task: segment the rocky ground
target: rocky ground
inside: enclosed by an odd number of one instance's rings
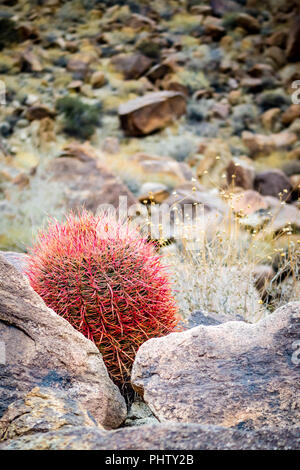
[[[213,448],[299,448],[299,400],[300,226],[300,10],[297,0],[240,0],[122,1],[72,0],[3,0],[0,7],[0,251],[0,336],[9,346],[4,367],[0,365],[0,448],[172,449]],[[162,256],[167,260],[182,320],[183,332],[146,342],[140,349],[133,369],[132,384],[138,395],[130,410],[109,376],[96,348],[44,305],[21,274],[26,263],[26,252],[36,233],[50,215],[61,219],[68,209],[86,207],[95,213],[103,203],[119,207],[120,196],[126,197],[131,216],[142,215],[142,225],[151,228],[150,237],[159,241]],[[165,234],[155,216],[163,206],[171,209],[171,230]],[[193,208],[187,218],[178,220],[178,215],[186,203]]]
[[[118,389],[110,380],[100,354],[94,344],[72,328],[70,324],[47,307],[29,285],[28,280],[4,257],[0,255],[0,337],[6,351],[1,350],[0,377],[0,449],[198,449],[300,449],[299,414],[300,405],[299,368],[300,302],[289,303],[265,319],[251,325],[243,321],[220,322],[216,325],[203,325],[198,317],[198,326],[160,338],[148,340],[139,350],[132,370],[132,384],[140,398],[136,398],[127,414],[125,402]]]

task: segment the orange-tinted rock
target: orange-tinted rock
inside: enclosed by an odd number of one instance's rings
[[[297,141],[297,136],[295,133],[286,131],[271,135],[255,134],[245,130],[242,134],[243,143],[249,148],[251,154],[254,155],[260,153],[269,153],[276,149],[287,147],[291,145]]]
[[[299,104],[293,104],[283,113],[282,118],[282,122],[285,124],[291,124],[295,119],[300,118],[300,108]]]
[[[123,128],[127,135],[136,136],[146,135],[163,128],[169,124],[175,119],[186,113],[186,98],[180,93],[169,91],[159,92],[151,93],[143,97],[134,99],[123,104],[119,107],[119,117]]]
[[[32,50],[28,49],[21,54],[20,59],[20,63],[21,69],[22,71],[35,72],[40,72],[44,69],[39,58]]]
[[[233,195],[231,199],[230,203],[234,211],[243,215],[249,215],[259,210],[268,208],[268,205],[263,196],[256,191],[252,190],[247,190],[247,191]]]
[[[300,193],[300,174],[295,174],[290,177],[290,181],[292,185],[294,191],[299,191]]]
[[[280,108],[272,108],[263,113],[261,117],[262,123],[265,129],[271,131],[272,131],[277,118],[280,113]]]
[[[104,73],[100,71],[97,71],[93,73],[91,77],[90,82],[93,88],[100,88],[105,84],[106,80]]]
[[[285,47],[287,40],[287,36],[288,34],[286,30],[279,30],[272,34],[266,41],[267,45],[272,46]]]

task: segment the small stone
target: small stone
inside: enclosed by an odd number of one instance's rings
[[[260,24],[257,19],[250,15],[245,13],[238,13],[236,17],[235,21],[237,25],[243,28],[247,31],[254,34],[260,32],[261,27]]]
[[[97,71],[93,73],[91,77],[90,82],[93,88],[100,88],[105,85],[106,81],[106,79],[104,73],[100,71]]]

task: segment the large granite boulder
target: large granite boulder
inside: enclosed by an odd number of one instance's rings
[[[118,389],[110,379],[100,353],[94,344],[73,328],[68,322],[46,306],[43,301],[31,288],[27,279],[14,268],[4,257],[0,255],[0,418],[11,403],[18,399],[22,399],[24,395],[37,386],[42,387],[57,388],[63,392],[71,399],[76,399],[80,405],[90,413],[98,423],[107,428],[116,428],[123,422],[126,416],[126,407],[125,402]]]
[[[55,431],[26,436],[0,443],[0,450],[122,450],[243,450],[293,450],[300,449],[299,428],[291,426],[285,429],[271,429],[267,428],[249,432],[221,427],[195,424],[168,423],[166,424],[156,424],[121,429],[114,431],[106,431],[92,427],[68,427]]]
[[[136,391],[142,395],[156,417],[161,421],[190,422],[248,429],[255,429],[265,426],[283,427],[299,424],[300,414],[300,360],[298,360],[300,331],[300,302],[294,302],[287,305],[255,324],[233,321],[214,326],[199,326],[180,333],[174,333],[162,338],[149,340],[140,347],[132,370],[132,384]]]
[[[148,95],[131,100],[119,106],[119,116],[122,127],[127,135],[134,136],[139,136],[146,135],[163,128],[174,120],[186,113],[186,99],[184,95],[178,92],[168,91],[149,93]]]

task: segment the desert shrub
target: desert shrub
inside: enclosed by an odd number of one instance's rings
[[[153,245],[149,243],[134,229],[127,224],[117,223],[113,217],[106,215],[94,216],[86,211],[78,215],[70,214],[64,223],[50,221],[48,229],[40,234],[34,247],[31,252],[28,274],[32,286],[49,307],[68,320],[73,326],[96,344],[101,352],[105,363],[112,378],[119,386],[126,387],[129,381],[131,368],[137,351],[141,344],[149,338],[161,336],[170,332],[176,325],[176,309],[167,274]]]
[[[249,250],[246,246],[247,242],[241,234],[237,239],[233,235],[227,236],[221,231],[210,240],[204,239],[201,248],[194,250],[184,245],[167,247],[165,255],[171,270],[175,296],[182,316],[187,318],[194,311],[199,309],[204,312],[228,317],[230,321],[238,316],[249,322],[257,321],[265,315],[267,311],[264,305],[260,303],[260,296],[254,285],[253,274],[256,265],[255,261],[248,256]]]
[[[100,125],[101,104],[92,105],[82,102],[79,98],[68,96],[59,99],[56,103],[56,110],[64,115],[64,131],[69,135],[83,139],[91,137],[95,130],[96,126]]]
[[[41,176],[39,169],[37,174],[32,178],[28,186],[21,191],[12,188],[8,191],[7,184],[5,188],[7,194],[9,191],[9,199],[5,199],[0,202],[0,249],[20,251],[25,251],[27,246],[31,245],[33,239],[47,220],[50,214],[58,218],[62,217],[63,213],[62,205],[63,197],[63,188],[61,184]]]
[[[208,213],[200,220],[181,223],[185,236],[175,244],[163,249],[169,267],[179,311],[183,317],[188,318],[193,311],[197,310],[234,319],[238,316],[251,323],[257,321],[288,302],[300,300],[300,240],[298,235],[284,229],[281,233],[271,233],[267,226],[257,230],[245,229],[242,216],[234,214],[230,209],[228,214],[224,215],[222,220],[211,217],[208,222]],[[263,264],[268,270],[270,277],[266,276],[263,283],[259,287],[255,279]],[[225,195],[230,202],[230,195]]]
[[[151,154],[164,156],[171,157],[180,162],[185,160],[192,155],[197,153],[198,147],[198,140],[191,134],[183,134],[184,130],[179,129],[179,135],[176,135],[168,130],[165,130],[163,138],[159,135],[152,135],[147,138],[146,137],[142,143],[142,151]],[[161,144],[163,139],[163,145]]]

